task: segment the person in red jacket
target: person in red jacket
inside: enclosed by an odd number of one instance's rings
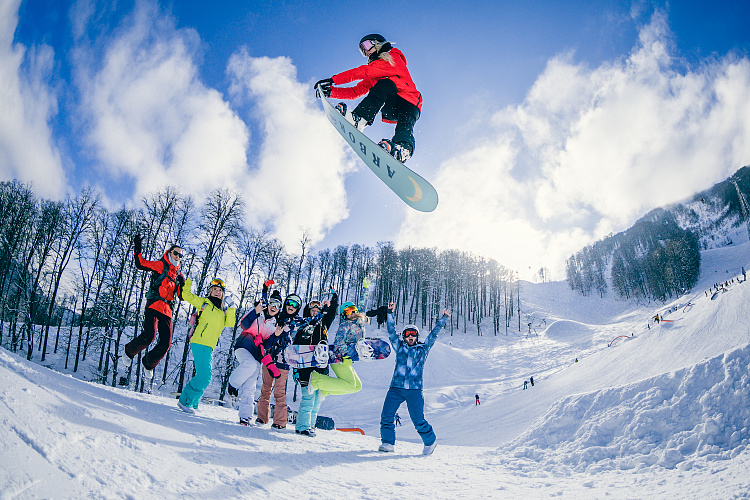
[[[359,45],[361,53],[369,60],[368,64],[360,66],[319,81],[315,84],[316,92],[321,92],[327,97],[347,100],[356,99],[367,94],[361,102],[349,112],[345,103],[339,103],[336,107],[359,131],[372,124],[379,111],[384,122],[396,124],[394,135],[390,140],[384,139],[378,144],[402,164],[413,155],[415,146],[413,128],[421,113],[422,95],[416,88],[408,69],[405,56],[381,35],[377,34],[363,36]],[[340,86],[357,81],[356,86],[346,87]]]
[[[122,360],[126,370],[130,367],[133,358],[152,343],[158,331],[158,344],[141,359],[144,369],[144,378],[152,381],[154,368],[166,354],[171,346],[172,334],[172,309],[176,300],[181,297],[184,278],[179,270],[183,255],[183,249],[177,245],[171,245],[160,260],[156,261],[145,260],[141,254],[142,238],[139,234],[134,239],[134,255],[136,268],[151,272],[151,284],[146,296],[145,317],[141,334],[125,345],[124,354]]]

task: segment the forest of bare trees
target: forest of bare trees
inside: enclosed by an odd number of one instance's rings
[[[179,243],[186,251],[181,272],[194,280],[194,293],[202,295],[213,277],[223,277],[238,309],[237,322],[259,296],[262,283],[268,276],[274,279],[283,293],[296,292],[306,300],[327,298],[333,290],[345,301],[361,302],[364,281],[371,283],[366,308],[397,302],[397,322],[414,323],[431,328],[445,306],[454,312],[446,329],[449,336],[458,331],[481,335],[506,335],[512,329],[521,329],[520,284],[513,273],[495,261],[461,251],[412,248],[397,249],[392,242],[379,242],[374,248],[356,244],[312,252],[308,234],[302,231],[296,248],[286,248],[264,230],[247,229],[242,197],[227,190],[214,190],[201,206],[169,186],[144,197],[136,208],[106,209],[99,194],[89,188],[60,202],[37,198],[30,186],[16,181],[0,182],[0,347],[43,361],[53,353],[64,359],[65,369],[77,372],[85,359],[92,372],[87,378],[115,386],[122,346],[139,333],[150,276],[133,266],[133,236],[143,235],[143,256],[157,261],[171,243]],[[190,377],[185,329],[190,306],[179,302],[175,309],[173,347],[154,373],[157,381],[174,383],[178,391]],[[238,333],[238,325],[224,332],[214,355],[216,376],[225,388],[233,363],[231,347]]]

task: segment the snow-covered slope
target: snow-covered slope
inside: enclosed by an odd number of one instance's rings
[[[535,333],[509,331],[509,335],[443,334],[431,352],[425,371],[426,414],[441,443],[432,457],[420,457],[421,445],[403,406],[395,455],[377,453],[380,408],[391,378],[393,359],[355,364],[365,388],[355,395],[326,398],[320,413],[334,417],[339,427],[361,427],[367,435],[322,430],[314,440],[286,432],[237,426],[235,410],[206,406],[196,417],[181,413],[166,395],[145,395],[85,382],[0,350],[0,418],[5,431],[0,434],[0,488],[3,498],[230,498],[267,496],[293,498],[376,498],[415,497],[456,498],[750,498],[750,377],[750,284],[736,282],[713,300],[705,293],[715,282],[733,279],[742,267],[750,268],[750,244],[704,251],[701,282],[692,293],[669,304],[642,304],[576,296],[562,283],[524,286],[521,305],[533,320]],[[647,325],[657,311],[672,322]],[[521,388],[529,376],[534,376],[535,387]],[[474,406],[474,393],[480,394],[482,405]]]

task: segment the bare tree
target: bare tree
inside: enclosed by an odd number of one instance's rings
[[[201,217],[196,233],[196,237],[199,243],[200,269],[196,293],[203,293],[206,277],[213,263],[215,265],[214,269],[220,269],[220,257],[229,241],[235,238],[240,234],[244,213],[243,202],[239,194],[218,188],[210,195],[201,211]],[[184,383],[185,368],[189,351],[189,342],[186,337],[184,346],[179,375],[178,390],[181,391]]]
[[[48,313],[48,317],[51,317],[63,274],[74,252],[75,247],[81,235],[87,228],[94,212],[99,203],[99,196],[93,193],[90,188],[85,188],[80,195],[67,202],[64,228],[61,234],[63,238],[59,247],[59,262],[54,274],[54,285],[52,291]],[[44,336],[44,345],[42,351],[41,360],[45,361],[50,323],[47,321]]]

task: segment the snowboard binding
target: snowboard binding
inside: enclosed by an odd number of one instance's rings
[[[411,156],[411,151],[401,144],[392,142],[391,140],[383,139],[377,144],[382,148],[391,156],[401,163],[405,163]]]

